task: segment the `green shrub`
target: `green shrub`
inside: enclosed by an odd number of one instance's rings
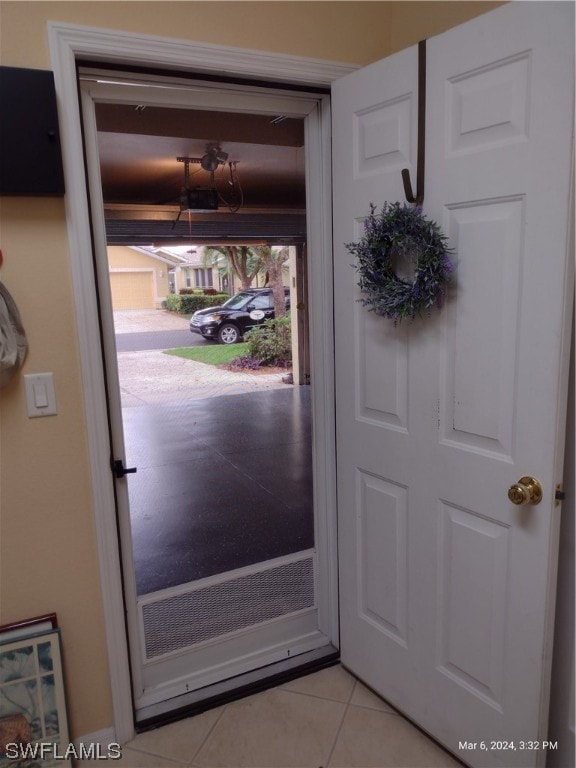
[[[263,324],[251,330],[245,334],[244,339],[248,343],[247,356],[260,360],[263,364],[276,365],[285,365],[292,361],[291,332],[291,326],[290,315],[288,314],[276,319],[265,320]]]
[[[177,312],[181,312],[181,305],[182,297],[178,295],[174,294],[168,294],[164,302],[165,306],[168,311]]]
[[[179,290],[179,295],[205,295],[210,296],[217,295],[219,292],[215,288],[211,287],[199,287],[195,288],[183,288]]]
[[[197,295],[183,297],[183,313],[189,313],[208,307],[219,306],[230,297],[226,294],[217,294],[213,296]]]
[[[225,300],[229,298],[227,294],[218,294],[211,296],[207,296],[195,293],[196,294],[184,294],[178,295],[170,294],[166,297],[165,304],[168,311],[184,314],[190,314],[200,309],[213,306],[220,306]]]

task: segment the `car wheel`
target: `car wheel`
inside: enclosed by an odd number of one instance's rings
[[[220,343],[227,344],[232,344],[238,342],[240,338],[240,334],[239,330],[236,325],[230,323],[226,323],[221,326],[218,332],[218,339]]]

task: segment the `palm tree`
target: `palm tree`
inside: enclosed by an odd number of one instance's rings
[[[284,264],[288,261],[289,255],[288,247],[274,248],[270,246],[255,246],[253,249],[267,273],[267,283],[272,289],[274,298],[275,318],[283,316],[286,312],[286,308],[282,276]]]
[[[262,271],[263,265],[259,256],[255,253],[256,249],[248,246],[227,245],[223,246],[209,246],[204,249],[203,262],[207,267],[217,267],[222,274],[234,274],[238,278],[242,289],[249,288],[258,273]]]

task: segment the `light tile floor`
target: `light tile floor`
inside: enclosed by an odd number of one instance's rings
[[[175,766],[190,768],[214,768],[226,766],[244,768],[461,768],[461,764],[370,691],[339,665],[192,717],[139,735],[123,749],[122,759],[113,763],[129,768],[168,768]]]

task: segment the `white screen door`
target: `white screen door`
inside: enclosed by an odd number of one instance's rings
[[[332,568],[326,488],[330,487],[320,468],[315,474],[314,505],[314,544],[299,551],[188,580],[178,584],[148,588],[137,585],[133,542],[138,534],[138,518],[152,517],[162,529],[167,527],[164,496],[172,506],[175,502],[170,493],[172,479],[164,474],[154,495],[147,471],[146,444],[151,441],[142,423],[129,435],[133,422],[122,402],[115,340],[98,145],[96,107],[99,103],[202,110],[214,109],[247,114],[290,115],[305,121],[306,141],[313,156],[322,97],[205,84],[163,80],[161,88],[143,79],[135,84],[122,73],[107,77],[84,69],[81,90],[99,289],[99,295],[108,381],[108,401],[114,457],[121,457],[125,466],[142,462],[139,472],[131,476],[130,494],[127,479],[118,476],[116,486],[134,703],[137,721],[142,722],[236,686],[241,675],[255,673],[250,682],[271,673],[271,665],[281,662],[289,667],[334,653],[331,634],[336,606],[330,597],[332,586],[328,573]],[[163,401],[157,416],[169,444],[180,422],[194,424],[202,419],[175,402]],[[321,394],[322,372],[320,355],[316,360],[312,387],[314,432],[313,443],[317,453],[323,423]],[[320,259],[315,263],[311,292],[323,291],[322,266]],[[259,525],[271,539],[279,531],[269,524],[271,514]],[[167,562],[174,554],[158,545],[158,536],[151,536],[154,545]],[[147,424],[154,420],[153,409],[145,407],[142,414]],[[319,176],[317,160],[311,159],[307,172]],[[251,498],[235,477],[235,493]],[[212,524],[211,538],[224,537]],[[289,594],[299,594],[300,603],[290,603]],[[257,418],[246,425],[247,432],[257,427]],[[201,473],[201,463],[197,461],[190,472]],[[173,460],[162,465],[162,472],[168,472]],[[300,418],[295,407],[293,424]],[[176,536],[191,535],[177,529]],[[229,499],[224,507],[234,510]],[[143,555],[144,570],[150,565]],[[216,491],[210,504],[217,504]],[[261,607],[268,603],[266,616]],[[240,553],[245,544],[237,543]]]
[[[555,502],[556,484],[561,482],[569,317],[573,290],[568,237],[571,193],[573,90],[573,6],[568,3],[512,3],[427,41],[426,179],[424,213],[440,225],[456,252],[456,278],[443,311],[398,326],[365,310],[360,303],[352,259],[344,244],[359,239],[370,205],[404,200],[401,169],[407,166],[416,180],[418,48],[411,48],[337,81],[333,91],[336,381],[342,660],[347,667],[471,766],[542,766],[547,756],[527,742],[545,739],[557,544],[560,508]],[[507,489],[525,475],[536,475],[545,492],[540,505],[516,506],[508,500]]]

